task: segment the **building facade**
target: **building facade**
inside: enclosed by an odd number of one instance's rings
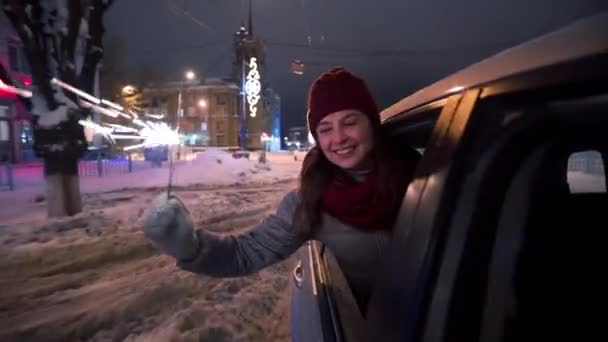
[[[31,116],[24,104],[15,94],[2,87],[6,84],[0,80],[0,162],[8,162],[17,163],[36,159],[33,150],[32,128],[30,122]],[[14,84],[22,89],[31,86],[31,72],[20,40],[5,15],[0,12],[0,63]]]
[[[281,151],[281,99],[279,95],[271,88],[267,88],[264,95],[265,101],[265,106],[268,112],[271,119],[271,128],[269,133],[268,133],[270,140],[268,144],[268,149],[271,151]]]
[[[306,150],[310,148],[314,145],[314,141],[309,131],[308,127],[304,126],[299,127],[292,127],[288,129],[287,134],[284,138],[285,144],[287,150]]]
[[[268,88],[266,58],[262,41],[254,35],[252,5],[250,0],[247,28],[243,26],[233,35],[234,57],[232,75],[241,89],[242,96],[239,105],[240,134],[241,146],[248,149],[260,149],[267,144],[262,142],[262,136],[272,136],[274,111],[268,107],[269,101],[266,97]],[[276,100],[271,97],[270,102]]]
[[[171,82],[160,84],[151,84],[142,89],[142,100],[143,112],[149,115],[160,118],[178,128],[180,133],[184,138],[184,144],[192,146],[212,146],[230,148],[238,148],[238,132],[239,128],[238,107],[240,90],[236,84],[220,79],[209,78],[201,81],[197,80],[180,82]]]

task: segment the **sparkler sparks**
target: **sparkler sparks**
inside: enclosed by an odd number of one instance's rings
[[[165,123],[153,122],[139,119],[140,115],[131,111],[127,114],[123,112],[124,108],[120,105],[104,99],[98,98],[66,83],[55,78],[52,78],[51,83],[75,94],[82,98],[79,102],[82,107],[90,109],[98,113],[115,118],[119,116],[131,120],[132,123],[140,127],[139,129],[116,124],[107,124],[109,127],[102,126],[90,120],[80,120],[79,123],[83,126],[91,128],[97,133],[103,136],[112,143],[117,139],[143,140],[143,142],[125,147],[124,150],[131,150],[141,148],[158,146],[163,145],[176,145],[180,143],[179,135],[177,130],[173,130]],[[8,91],[21,96],[31,98],[33,95],[32,91],[15,87],[7,84],[0,80],[0,89]],[[146,114],[150,117],[159,119],[163,117],[150,114]],[[114,133],[125,133],[127,132],[136,133],[133,135],[123,135]]]
[[[90,120],[79,120],[79,124],[85,127],[88,127],[93,129],[96,133],[100,134],[106,138],[108,140],[113,143],[114,143],[114,141],[111,135],[112,135],[113,130],[112,128],[104,127]]]
[[[81,98],[79,102],[81,107],[88,108],[98,113],[115,118],[119,116],[129,120],[134,124],[140,127],[139,129],[116,124],[105,124],[108,126],[103,126],[94,122],[89,119],[85,120],[79,120],[80,125],[93,129],[95,133],[100,134],[111,143],[121,139],[138,140],[142,142],[124,147],[123,150],[128,151],[147,147],[180,145],[180,138],[177,129],[173,130],[165,122],[156,122],[139,119],[140,115],[132,111],[127,114],[123,112],[126,109],[120,105],[107,100],[96,97],[57,79],[53,78],[51,83],[77,95]],[[0,89],[4,89],[24,97],[32,97],[33,93],[30,91],[13,87],[4,83],[0,79]],[[174,168],[171,153],[169,153],[169,178],[167,190],[167,194],[170,195]],[[146,116],[162,120],[162,116],[158,116],[148,114],[140,116]]]
[[[53,78],[51,82],[66,90],[71,92],[82,98],[80,102],[81,106],[88,108],[101,114],[115,118],[119,116],[131,120],[132,123],[140,127],[139,129],[124,126],[115,124],[108,124],[109,127],[102,126],[89,120],[82,120],[78,122],[82,125],[94,129],[96,133],[101,134],[113,143],[117,140],[123,139],[132,140],[143,140],[143,142],[125,147],[125,151],[141,148],[152,147],[164,145],[176,145],[180,143],[179,135],[177,130],[172,130],[165,122],[155,122],[139,119],[140,115],[130,110],[129,114],[123,113],[124,107],[107,100],[98,98],[57,79]],[[115,134],[127,132],[135,133],[133,135],[121,134]],[[153,117],[153,115],[147,115]]]

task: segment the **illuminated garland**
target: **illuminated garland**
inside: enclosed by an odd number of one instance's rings
[[[249,71],[247,75],[247,80],[245,84],[245,92],[247,96],[247,101],[249,105],[250,115],[252,117],[256,117],[257,111],[257,105],[260,99],[261,86],[260,79],[260,74],[258,69],[257,58],[252,56],[249,63]]]

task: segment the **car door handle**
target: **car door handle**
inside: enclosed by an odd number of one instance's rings
[[[297,265],[293,270],[293,278],[295,283],[298,288],[302,288],[301,287],[304,281],[304,275],[302,267],[302,263],[300,259]]]

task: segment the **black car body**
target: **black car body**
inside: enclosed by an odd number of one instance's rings
[[[382,112],[383,127],[398,140],[424,151],[415,179],[408,188],[394,231],[392,250],[383,269],[365,321],[355,315],[345,298],[343,285],[333,281],[340,278],[338,267],[327,262],[322,247],[302,249],[301,262],[305,264],[294,276],[300,285],[294,288],[294,301],[309,302],[317,316],[317,326],[294,330],[295,341],[464,341],[591,340],[588,335],[603,329],[592,309],[603,309],[599,302],[603,288],[597,285],[603,268],[602,228],[608,227],[606,181],[608,166],[608,13],[603,13],[508,50],[471,66],[411,95]],[[593,154],[582,165],[595,165],[592,173],[581,173],[571,168],[580,152]],[[305,318],[304,311],[292,308],[296,329]],[[591,185],[577,190],[580,179],[592,179]],[[316,294],[306,292],[306,282],[314,283]]]

